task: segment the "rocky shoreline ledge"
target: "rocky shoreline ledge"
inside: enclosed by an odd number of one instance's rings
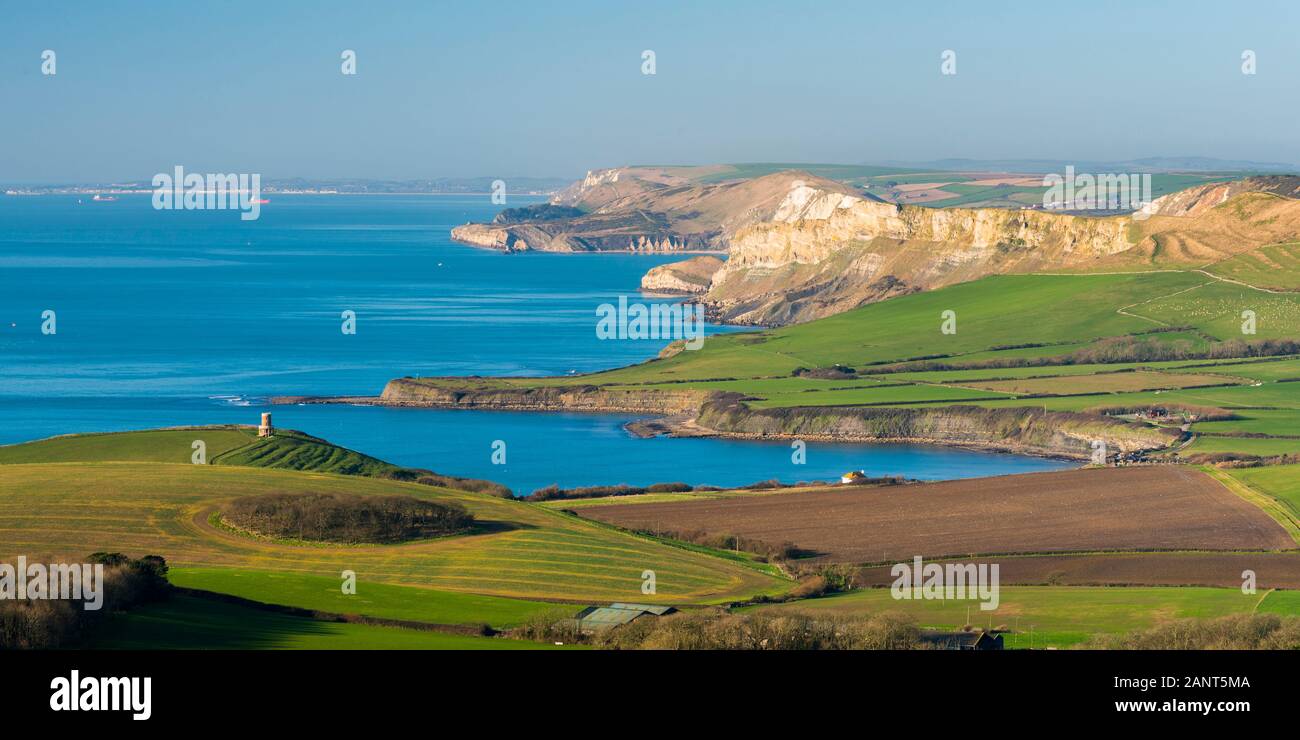
[[[1132,423],[1099,414],[1044,411],[1038,407],[992,408],[959,405],[944,407],[800,407],[757,409],[746,404],[743,394],[689,389],[675,390],[610,388],[596,385],[457,387],[452,379],[401,378],[389,382],[380,396],[283,396],[270,399],[273,404],[345,404],[448,409],[591,412],[653,415],[625,425],[629,432],[640,437],[660,436],[882,443],[913,443],[1072,460],[1089,460],[1094,441],[1102,441],[1112,454],[1164,450],[1180,439],[1180,431]]]

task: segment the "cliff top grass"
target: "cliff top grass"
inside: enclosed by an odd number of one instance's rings
[[[0,447],[0,464],[109,461],[163,462],[190,463],[194,452],[192,445],[195,440],[202,440],[206,444],[208,460],[252,444],[257,438],[256,428],[240,426],[208,426],[123,432],[67,435]]]
[[[282,469],[395,479],[509,496],[507,487],[490,481],[446,476],[424,469],[404,468],[295,430],[278,428],[271,437],[258,437],[257,427],[240,425],[211,425],[122,432],[69,435],[0,447],[0,464],[80,462],[117,462],[202,463],[216,465]],[[198,442],[203,442],[204,456],[198,459],[195,447]]]
[[[1294,357],[1194,359],[1213,350],[1220,357],[1233,342],[1300,338],[1300,293],[1263,292],[1192,270],[1113,274],[1025,275],[997,276],[872,304],[824,319],[776,329],[709,337],[702,348],[633,366],[581,376],[538,378],[432,378],[415,381],[462,392],[593,386],[616,392],[705,390],[741,393],[754,408],[854,406],[945,406],[961,404],[998,408],[1030,406],[1068,412],[1130,405],[1223,407],[1235,416],[1230,419],[1197,422],[1192,428],[1203,435],[1185,451],[1265,456],[1300,450],[1299,432],[1287,427],[1300,417],[1300,385],[1281,382],[1300,378],[1300,361]],[[1097,361],[1123,343],[1159,356],[1184,356],[1188,359],[1114,362]],[[856,377],[832,379],[793,375],[797,370],[836,366],[856,368]],[[1256,334],[1242,335],[1242,311],[1254,311]],[[942,333],[944,311],[955,312],[956,333]],[[1266,434],[1268,439],[1246,439],[1241,434]]]
[[[994,276],[937,290],[899,297],[808,323],[762,331],[709,337],[699,351],[684,351],[669,358],[574,379],[570,382],[635,384],[731,378],[740,379],[787,376],[797,368],[825,367],[837,364],[857,367],[933,357],[976,361],[993,351],[1004,357],[1063,354],[1105,338],[1163,330],[1171,336],[1154,338],[1187,343],[1240,338],[1243,309],[1257,312],[1256,339],[1285,338],[1300,334],[1300,294],[1272,294],[1224,282],[1193,272],[1150,272],[1126,274]],[[956,333],[943,333],[944,311],[955,312]]]
[[[272,437],[257,437],[257,427],[237,425],[213,425],[121,432],[67,435],[0,447],[0,464],[115,461],[122,462],[193,463],[195,442],[203,442],[205,459],[208,464],[287,469],[369,476],[381,475],[398,470],[397,466],[294,430],[277,429]]]
[[[421,378],[415,382],[463,391],[510,390],[538,387],[598,385],[626,389],[647,384],[663,390],[719,381],[734,381],[731,391],[746,392],[755,379],[788,378],[798,369],[837,366],[907,369],[906,362],[935,358],[953,364],[1065,357],[1080,350],[1095,349],[1116,337],[1140,337],[1143,342],[1179,347],[1185,351],[1206,351],[1217,342],[1241,338],[1242,310],[1255,311],[1256,325],[1251,341],[1300,337],[1300,293],[1267,293],[1187,270],[1117,274],[1025,275],[994,276],[937,290],[903,296],[811,322],[774,329],[712,336],[700,349],[613,370],[583,375],[536,378]],[[955,314],[956,332],[942,331],[947,310]]]
[[[1300,243],[1287,243],[1262,247],[1217,263],[1206,268],[1210,273],[1267,288],[1283,289],[1294,288],[1300,284]]]

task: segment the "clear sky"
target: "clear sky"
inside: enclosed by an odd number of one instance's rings
[[[32,2],[0,0],[0,182],[102,181],[146,178],[179,164],[194,172],[258,172],[267,177],[571,176],[602,166],[756,161],[865,162],[956,157],[1104,160],[1185,155],[1300,163],[1300,3],[1134,2],[781,2],[716,0],[617,2],[410,1]],[[357,51],[357,75],[340,72],[342,50]],[[1257,75],[1242,75],[1241,55],[1247,48],[1257,55]],[[41,53],[56,51],[57,75],[41,75]],[[941,53],[956,51],[957,75],[941,75]],[[642,50],[656,53],[656,75],[642,75]]]

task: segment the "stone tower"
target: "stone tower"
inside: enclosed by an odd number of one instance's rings
[[[273,433],[272,417],[271,413],[267,412],[261,414],[261,423],[258,430],[258,437],[270,437]]]

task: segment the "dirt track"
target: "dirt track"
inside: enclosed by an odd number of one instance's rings
[[[837,487],[741,498],[652,504],[623,504],[582,509],[581,515],[627,528],[667,532],[703,531],[712,534],[737,534],[773,544],[792,542],[828,561],[862,563],[897,561],[919,555],[930,557],[980,554],[1142,550],[1254,550],[1295,548],[1295,544],[1278,523],[1201,472],[1176,465],[1063,471],[882,488]]]

